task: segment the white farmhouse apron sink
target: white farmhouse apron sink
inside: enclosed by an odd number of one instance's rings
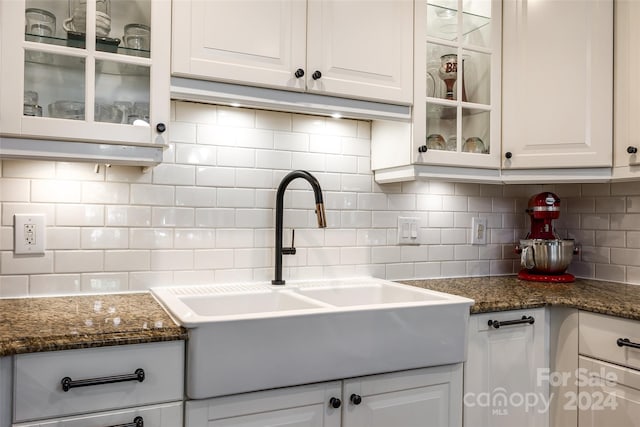
[[[187,396],[196,399],[409,369],[463,362],[466,358],[466,346],[470,299],[371,278],[339,280],[288,282],[283,287],[263,283],[164,287],[151,289],[154,295],[182,326],[189,328],[189,339],[187,343]]]

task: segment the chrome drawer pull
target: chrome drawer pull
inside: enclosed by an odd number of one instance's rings
[[[522,316],[522,319],[504,321],[490,320],[488,321],[488,325],[496,329],[500,328],[502,326],[516,325],[523,324],[534,324],[535,320],[533,316]]]
[[[640,349],[640,343],[631,342],[628,338],[618,338],[617,341],[617,345],[620,347],[626,346],[638,349]]]
[[[106,384],[130,381],[134,381],[143,382],[145,378],[145,373],[143,369],[137,368],[134,374],[128,374],[97,378],[78,380],[73,380],[69,377],[64,377],[61,381],[63,391],[66,392],[72,388]]]
[[[108,427],[143,427],[144,425],[143,418],[140,416],[136,416],[138,417],[135,417],[132,423],[122,424],[111,426]]]

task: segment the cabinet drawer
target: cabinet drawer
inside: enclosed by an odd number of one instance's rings
[[[14,424],[13,427],[94,427],[125,426],[140,421],[145,427],[174,427],[182,425],[182,402],[174,402],[172,403],[98,413],[39,421],[26,423]]]
[[[640,343],[640,322],[621,318],[581,311],[579,315],[579,354],[637,369],[640,369],[640,350],[626,345],[618,345],[618,339],[627,339],[632,343]]]
[[[184,341],[179,341],[118,346],[26,354],[15,356],[14,421],[17,422],[137,406],[147,404],[181,400],[183,396]],[[144,370],[144,381],[131,380],[93,385],[75,384],[81,380],[94,380],[112,377],[130,376],[140,369]],[[73,381],[72,386],[66,393],[63,389],[62,381],[66,376]]]

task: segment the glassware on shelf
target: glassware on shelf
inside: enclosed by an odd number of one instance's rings
[[[431,134],[427,137],[426,142],[427,148],[430,149],[441,150],[445,150],[446,144],[445,140],[443,136],[439,134]]]
[[[38,101],[39,97],[37,91],[27,90],[24,93],[24,98],[23,115],[28,116],[35,116],[42,117],[42,106],[38,105]]]
[[[446,150],[449,151],[457,151],[457,137],[455,134],[449,136],[446,141]]]
[[[49,115],[50,117],[67,119],[78,120],[84,120],[85,116],[85,106],[84,102],[79,101],[65,100],[60,100],[53,103],[49,104],[48,109]]]
[[[462,148],[462,152],[477,153],[487,153],[486,148],[481,138],[477,137],[470,137],[466,139],[466,140]]]
[[[132,49],[150,51],[150,27],[143,24],[132,23],[125,25],[124,30],[123,43],[124,41],[125,46]]]
[[[457,71],[458,67],[457,58],[457,54],[446,54],[441,56],[441,65],[439,69],[439,77],[445,82],[446,88],[446,92],[445,99],[451,100],[455,99],[454,94],[454,86],[456,82],[458,75]]]
[[[86,33],[86,0],[69,0],[69,18],[63,22],[63,28],[68,32],[73,32]],[[109,35],[111,28],[111,15],[110,0],[96,0],[96,37],[106,37]]]
[[[55,35],[56,29],[56,18],[54,14],[44,9],[32,8],[27,8],[25,11],[25,34],[32,34],[38,36],[51,37]]]

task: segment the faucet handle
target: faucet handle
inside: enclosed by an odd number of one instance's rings
[[[282,254],[285,255],[292,255],[296,254],[296,249],[294,245],[295,235],[295,229],[292,229],[291,247],[283,247],[282,250]]]

